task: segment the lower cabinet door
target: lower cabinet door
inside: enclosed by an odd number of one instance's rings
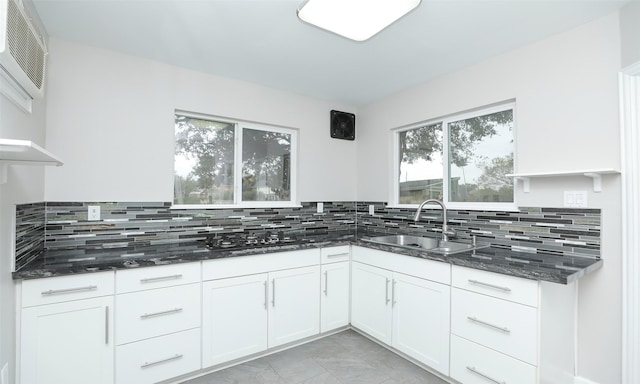
[[[342,327],[347,326],[349,322],[350,288],[350,274],[349,261],[322,265],[321,272],[321,332],[327,332]]]
[[[191,372],[200,369],[200,339],[201,335],[200,328],[189,330],[118,346],[116,350],[116,384],[152,384]]]
[[[489,384],[493,383],[508,384],[536,384],[536,367],[514,358],[470,341],[455,335],[451,335],[451,365],[450,376],[460,382],[466,384]]]
[[[74,384],[112,384],[114,367],[113,360],[114,347],[113,336],[113,297],[100,297],[25,308],[22,311],[21,336],[21,384],[51,384],[55,383]]]
[[[270,293],[268,331],[268,347],[275,347],[320,333],[320,266],[310,266],[308,267],[297,268],[269,273],[270,285]]]
[[[351,325],[386,344],[391,345],[392,316],[391,297],[391,290],[392,272],[379,268],[356,262],[352,262],[352,294]]]
[[[450,286],[394,272],[392,283],[393,328],[392,333],[392,346],[396,349],[446,375],[449,374],[450,297]]]
[[[268,286],[268,274],[263,274],[252,275],[204,282],[202,286],[203,292],[202,355],[203,367],[209,367],[235,359],[266,350],[267,344]]]

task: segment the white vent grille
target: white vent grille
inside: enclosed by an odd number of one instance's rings
[[[31,26],[14,1],[8,0],[7,41],[10,53],[27,76],[38,89],[42,89],[44,81],[45,58],[46,52]]]

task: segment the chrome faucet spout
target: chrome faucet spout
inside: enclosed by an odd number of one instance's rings
[[[433,203],[440,205],[442,212],[443,221],[442,228],[442,237],[443,241],[448,241],[450,236],[455,236],[455,232],[448,229],[447,218],[447,209],[445,205],[441,200],[435,199],[427,199],[420,204],[417,210],[413,220],[417,222],[420,218],[420,215],[424,206],[428,204]]]

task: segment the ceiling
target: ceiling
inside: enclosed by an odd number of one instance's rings
[[[402,90],[465,67],[495,55],[575,27],[614,11],[628,1],[607,0],[424,0],[418,8],[366,42],[354,42],[304,23],[297,18],[296,12],[301,0],[32,0],[49,36],[139,56],[216,75],[242,80],[313,97],[354,106],[361,106]]]

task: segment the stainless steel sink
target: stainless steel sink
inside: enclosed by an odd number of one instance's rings
[[[447,255],[467,251],[489,247],[489,244],[476,244],[476,245],[459,242],[448,241],[444,241],[437,239],[406,235],[391,235],[387,236],[367,237],[361,239],[364,241],[412,249],[420,249],[436,253]]]

